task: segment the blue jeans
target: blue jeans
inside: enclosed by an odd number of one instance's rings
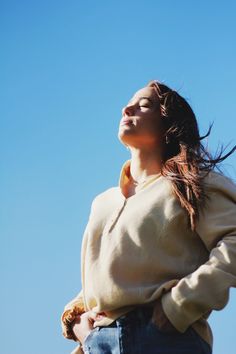
[[[211,354],[212,352],[210,345],[203,340],[191,327],[184,333],[177,332],[168,333],[160,331],[156,325],[151,320],[153,310],[152,307],[136,307],[138,308],[119,318],[110,325],[105,327],[96,327],[86,338],[83,347],[85,354]]]

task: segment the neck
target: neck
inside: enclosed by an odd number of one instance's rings
[[[142,182],[143,181],[150,176],[160,173],[161,169],[161,160],[160,151],[155,150],[149,151],[151,150],[147,150],[135,148],[131,147],[133,148],[130,148],[131,154],[131,159],[130,172],[133,179],[138,182]]]

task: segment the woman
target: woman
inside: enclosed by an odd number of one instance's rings
[[[207,318],[213,309],[217,310],[226,306],[230,287],[236,285],[236,187],[229,179],[213,171],[214,166],[234,151],[235,147],[224,158],[221,153],[216,159],[212,159],[202,145],[195,116],[190,106],[177,92],[154,80],[136,93],[123,110],[118,135],[121,142],[129,148],[132,157],[122,167],[118,187],[111,188],[97,196],[93,201],[89,220],[84,235],[82,247],[82,289],[78,296],[67,304],[61,317],[64,336],[81,343],[81,347],[76,349],[75,353],[132,354],[206,354],[211,353],[212,337]]]

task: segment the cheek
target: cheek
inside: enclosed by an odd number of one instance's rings
[[[145,122],[144,122],[147,129],[155,133],[159,133],[163,130],[162,129],[161,123],[159,117],[155,117],[151,116],[150,117],[146,117]]]
[[[162,141],[163,137],[163,128],[159,119],[157,118],[159,117],[155,117],[155,119],[150,119],[147,123],[145,130],[147,134],[148,135],[153,139],[159,143]]]

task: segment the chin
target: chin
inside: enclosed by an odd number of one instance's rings
[[[131,138],[131,132],[124,131],[120,132],[119,130],[118,137],[118,138],[122,144],[126,145],[126,146],[130,144],[128,143],[130,143],[132,139]]]

